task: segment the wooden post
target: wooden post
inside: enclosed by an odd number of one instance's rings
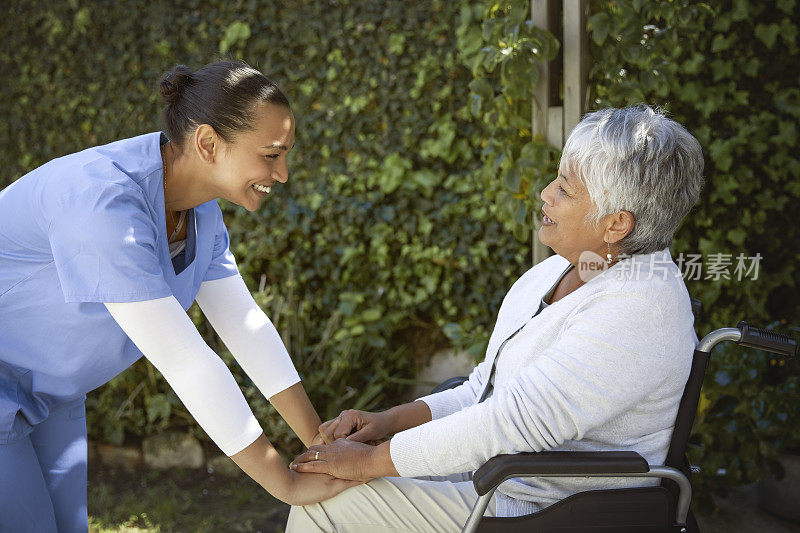
[[[552,62],[538,62],[537,66],[539,70],[539,82],[533,90],[532,135],[544,137],[549,143],[561,146],[561,138],[554,138],[551,118],[555,118],[550,112],[555,95],[551,81],[556,76],[551,76],[551,70]],[[558,18],[556,0],[531,0],[531,12],[533,24],[552,33],[557,34],[557,24]],[[551,249],[539,241],[538,234],[541,224],[540,213],[533,213],[532,260],[534,265],[539,263],[551,255]]]
[[[539,82],[534,89],[532,127],[533,136],[542,135],[549,143],[560,147],[563,143],[563,132],[560,128],[560,120],[556,123],[550,120],[554,113],[561,115],[559,88],[558,82],[561,76],[561,65],[556,61],[538,63],[539,71]],[[558,36],[559,32],[559,12],[557,0],[532,0],[532,20],[534,25]]]
[[[578,123],[587,109],[588,47],[588,33],[586,27],[588,15],[588,0],[564,0],[564,37],[563,41],[564,55],[564,104],[563,123],[564,141]]]
[[[539,63],[539,82],[533,91],[532,132],[533,136],[541,135],[549,144],[562,148],[566,138],[581,118],[587,107],[588,37],[586,22],[588,15],[588,0],[562,0],[563,4],[555,0],[531,0],[531,11],[533,24],[554,34],[562,42],[561,53],[554,61]],[[539,213],[534,213],[532,253],[534,265],[547,258],[552,252],[537,239],[541,222]],[[563,36],[561,36],[560,17],[563,12]],[[563,100],[560,89],[563,80]]]

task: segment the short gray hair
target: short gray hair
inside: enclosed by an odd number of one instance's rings
[[[587,188],[594,207],[588,216],[595,225],[606,215],[624,210],[632,214],[635,221],[635,228],[619,242],[619,253],[631,255],[652,253],[668,247],[679,224],[698,200],[703,183],[704,163],[700,144],[683,126],[665,116],[661,110],[644,105],[620,109],[610,108],[587,114],[571,132],[562,152],[559,171],[568,170],[578,176]]]

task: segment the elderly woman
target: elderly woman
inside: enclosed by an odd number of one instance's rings
[[[678,225],[698,199],[702,184],[703,157],[697,140],[680,125],[647,105],[623,109],[606,109],[587,115],[571,133],[565,145],[557,177],[543,190],[542,226],[538,238],[557,253],[525,273],[513,286],[502,303],[485,357],[463,385],[378,413],[347,411],[319,427],[328,445],[313,447],[291,465],[296,471],[325,473],[351,480],[369,481],[324,502],[291,509],[287,531],[460,531],[477,496],[467,474],[495,455],[547,450],[586,451],[631,450],[639,453],[651,464],[663,464],[696,341],[689,295],[668,249]],[[534,512],[576,492],[601,488],[645,485],[656,482],[633,479],[526,479],[512,479],[502,484],[487,512],[499,516],[515,516]],[[391,439],[374,446],[364,444],[390,435]],[[597,258],[606,264],[597,271]]]

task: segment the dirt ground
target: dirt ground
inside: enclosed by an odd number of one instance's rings
[[[288,506],[272,497],[248,477],[229,478],[211,475],[202,470],[188,470],[152,471],[142,467],[129,471],[100,464],[89,464],[88,502],[90,533],[113,532],[127,533],[140,532],[166,533],[175,532],[283,532],[289,510]]]
[[[229,478],[211,475],[202,470],[151,471],[143,467],[130,471],[98,464],[89,465],[89,497],[90,533],[127,533],[216,532],[242,532],[283,533],[289,510],[288,506],[272,497],[246,476]],[[718,510],[710,515],[697,515],[702,533],[800,533],[800,525],[777,518],[761,510],[757,505],[754,486],[736,488],[727,499],[718,501]]]

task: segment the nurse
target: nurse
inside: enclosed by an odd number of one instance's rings
[[[259,72],[240,62],[214,62],[195,72],[182,65],[170,70],[160,82],[166,135],[157,131],[51,160],[0,192],[0,531],[65,532],[87,531],[85,394],[112,379],[143,355],[161,372],[192,415],[223,452],[272,495],[295,506],[329,498],[355,483],[316,474],[299,474],[290,470],[264,435],[228,368],[202,339],[186,312],[194,300],[248,375],[308,447],[315,440],[321,420],[310,403],[291,360],[273,325],[254,301],[237,270],[217,198],[223,198],[254,212],[275,185],[287,182],[287,155],[294,143],[294,120],[288,100],[275,84]]]

